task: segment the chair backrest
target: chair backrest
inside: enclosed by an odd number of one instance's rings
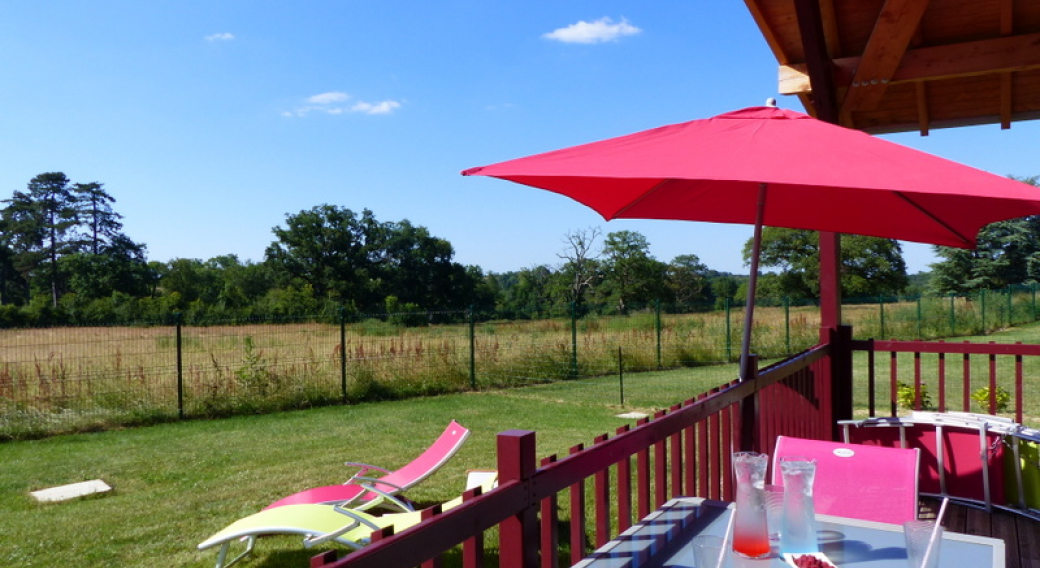
[[[780,458],[799,456],[815,459],[817,465],[813,490],[815,510],[819,513],[859,519],[899,524],[917,518],[918,504],[918,484],[919,450],[831,442],[779,436],[773,456],[773,484],[783,485],[779,462]]]
[[[471,432],[453,419],[438,439],[421,454],[409,463],[379,479],[402,488],[406,489],[424,480],[441,467],[457,452]],[[380,488],[378,482],[375,487]]]

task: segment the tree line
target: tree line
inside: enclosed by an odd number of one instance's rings
[[[526,318],[595,311],[623,313],[655,303],[687,309],[717,309],[729,301],[743,302],[747,277],[711,270],[694,254],[679,255],[667,263],[653,258],[647,238],[635,231],[617,231],[603,235],[598,227],[566,233],[558,263],[493,274],[455,262],[451,243],[408,221],[381,222],[367,208],[359,213],[327,203],[286,216],[284,225],[272,228],[274,238],[260,262],[243,261],[231,253],[206,260],[178,258],[163,262],[147,260],[147,247],[122,233],[122,216],[113,208],[116,201],[99,182],[74,183],[59,171],[34,176],[24,191],[15,191],[0,213],[0,326],[166,320],[174,314],[197,322],[224,319],[394,314],[408,323],[426,323],[436,314],[444,322],[471,308],[503,318]],[[842,295],[850,298],[922,293],[948,294],[1040,281],[1040,216],[991,224],[980,233],[979,248],[973,251],[935,247],[939,259],[928,278],[909,278],[898,241],[851,235],[842,235]],[[764,229],[759,294],[761,302],[818,298],[818,246],[814,232],[769,228]]]

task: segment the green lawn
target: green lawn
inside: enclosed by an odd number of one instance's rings
[[[630,422],[615,416],[630,409],[648,412],[674,404],[735,377],[735,365],[623,376],[625,404],[621,404],[621,384],[617,376],[516,389],[206,421],[191,421],[141,428],[0,444],[0,566],[47,567],[73,565],[80,567],[212,567],[216,551],[197,552],[194,545],[235,519],[258,510],[277,498],[301,489],[341,481],[346,477],[345,460],[368,462],[392,468],[402,465],[432,442],[451,418],[469,427],[473,433],[454,460],[408,495],[422,505],[445,501],[461,492],[466,470],[495,467],[495,433],[513,428],[538,431],[538,455],[566,454],[569,448]],[[255,556],[244,565],[256,568],[300,567],[318,550],[303,550],[298,538],[281,537],[262,540]],[[31,490],[99,478],[115,487],[111,494],[56,504],[37,505],[29,496]],[[1040,329],[1036,324],[1004,336],[986,336],[985,340],[1036,342]]]
[[[258,510],[279,497],[309,487],[342,481],[346,476],[345,459],[395,468],[421,452],[453,418],[473,431],[457,456],[426,482],[408,493],[411,498],[425,505],[447,500],[461,492],[466,470],[495,467],[495,433],[513,428],[538,431],[538,455],[566,454],[569,448],[632,421],[616,418],[622,407],[608,396],[584,396],[579,384],[565,389],[549,386],[521,390],[468,394],[209,421],[195,421],[144,428],[0,444],[0,513],[4,520],[0,535],[0,566],[50,567],[63,565],[96,566],[212,566],[216,550],[197,552],[194,545],[235,519]],[[28,494],[31,490],[96,478],[103,479],[115,488],[112,494],[56,504],[37,505]],[[250,567],[304,566],[316,550],[303,550],[297,538],[282,537],[262,540]],[[686,386],[656,390],[666,401],[679,401],[696,393],[687,373]],[[638,380],[625,387],[638,393]],[[612,391],[592,384],[590,390]],[[648,395],[638,395],[649,407]]]

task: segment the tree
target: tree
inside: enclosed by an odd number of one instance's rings
[[[4,201],[8,204],[3,213],[5,228],[14,235],[15,251],[20,272],[30,277],[39,272],[45,272],[45,281],[49,284],[52,306],[57,307],[61,277],[57,261],[61,256],[78,252],[82,244],[74,230],[79,222],[76,195],[69,186],[70,182],[63,172],[52,172],[38,175],[29,182],[27,192],[16,191],[11,199]]]
[[[977,247],[971,250],[937,246],[932,249],[941,260],[932,265],[933,277],[930,284],[932,292],[944,294],[950,293],[965,294],[984,289],[996,289],[1024,283],[1040,281],[1040,216],[1031,216],[988,224],[982,228],[977,236]],[[1037,187],[1040,177],[1035,176],[1023,178],[1009,177]]]
[[[85,230],[89,249],[92,254],[99,254],[106,241],[116,238],[123,226],[119,221],[123,216],[114,211],[111,205],[116,200],[103,189],[103,184],[96,182],[84,184],[76,184],[71,188],[77,204],[81,223],[86,226]]]
[[[379,292],[384,296],[395,296],[399,302],[423,307],[430,310],[458,309],[477,299],[474,295],[483,276],[469,273],[465,267],[453,261],[454,249],[447,240],[433,237],[425,227],[416,226],[405,220],[397,223],[386,223],[381,230],[382,239],[376,273],[383,284]]]
[[[603,254],[605,258],[604,265],[604,291],[609,299],[616,305],[620,313],[625,314],[633,303],[648,303],[661,297],[666,292],[665,281],[666,265],[656,260],[649,252],[649,243],[642,234],[632,231],[616,231],[608,234],[604,242]]]
[[[564,301],[574,306],[574,311],[582,314],[588,293],[596,283],[600,275],[598,262],[592,252],[595,241],[601,235],[601,230],[597,227],[575,230],[566,234],[564,240],[567,246],[564,251],[556,256],[566,261],[559,271],[560,278],[565,282]]]
[[[676,256],[666,269],[666,281],[672,297],[679,304],[691,304],[710,301],[711,297],[711,291],[709,281],[709,271],[706,265],[701,262],[698,256],[692,254]]]
[[[83,252],[63,256],[60,262],[63,273],[68,275],[68,291],[84,298],[92,299],[108,297],[115,293],[119,293],[134,297],[145,297],[151,294],[157,276],[149,266],[146,257],[146,247],[137,243],[120,233],[111,237],[111,242],[105,244],[97,253]]]
[[[847,234],[841,237],[841,283],[843,297],[863,297],[900,293],[908,284],[905,263],[898,240]],[[773,267],[782,269],[776,279],[770,283],[770,288],[777,293],[790,297],[819,298],[819,248],[817,232],[773,227],[763,227],[760,266],[764,268]],[[749,239],[744,248],[744,262],[749,263],[753,242]]]
[[[274,268],[285,286],[295,278],[306,284],[317,298],[341,302],[349,302],[364,309],[373,309],[383,303],[377,292],[380,283],[374,269],[380,254],[381,228],[370,210],[364,210],[360,217],[348,209],[325,204],[286,217],[286,228],[275,227],[273,231],[278,240],[268,247],[265,254],[266,261]]]

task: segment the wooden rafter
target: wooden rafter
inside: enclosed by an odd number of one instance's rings
[[[925,80],[925,81],[1040,69],[1040,33],[1035,33],[917,49],[907,51],[901,63],[888,81],[888,85]],[[795,64],[780,67],[780,94],[800,94],[811,90],[804,65]],[[845,80],[852,81],[853,73],[860,64],[861,57],[849,57],[834,60],[835,80],[840,83]]]
[[[842,113],[847,114],[860,109],[873,110],[880,102],[917,30],[929,0],[886,0],[851,81],[850,88],[841,104]]]

